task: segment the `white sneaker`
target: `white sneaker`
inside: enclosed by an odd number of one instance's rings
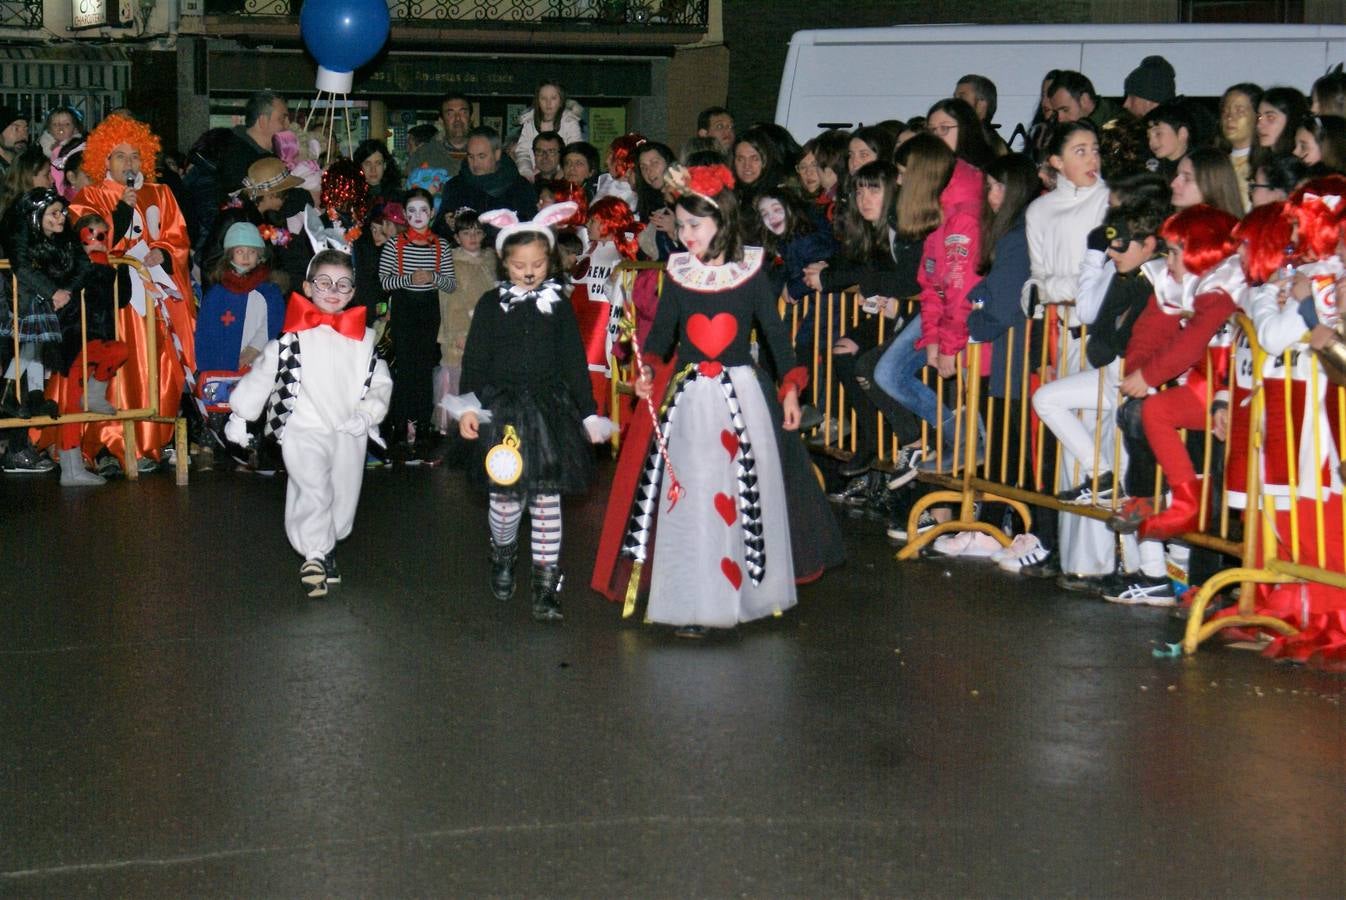
[[[934,541],[934,552],[943,556],[982,559],[988,559],[1001,550],[1003,546],[993,537],[980,531],[966,531],[955,534],[942,536]]]
[[[897,490],[914,480],[918,473],[918,465],[924,457],[924,450],[920,447],[901,449],[895,461],[894,469],[887,482],[888,490]]]
[[[1022,533],[1015,536],[1010,545],[1001,548],[991,557],[992,561],[998,563],[1006,559],[1016,559],[1029,551],[1037,541],[1036,537],[1028,533]]]
[[[1018,544],[1021,537],[1025,540],[1019,546],[1020,552],[1014,556],[1007,555],[998,561],[999,568],[1008,572],[1017,573],[1025,566],[1036,564],[1043,561],[1050,553],[1033,534],[1024,534],[1015,539]]]

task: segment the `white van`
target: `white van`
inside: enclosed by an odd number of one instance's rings
[[[829,128],[852,129],[865,123],[924,115],[933,102],[952,95],[959,77],[972,73],[988,76],[998,87],[998,111],[995,118],[1002,136],[1009,139],[1017,124],[1030,122],[1039,101],[1042,77],[1051,69],[1076,69],[1090,78],[1100,95],[1121,98],[1124,78],[1148,55],[1162,55],[1175,67],[1177,93],[1193,97],[1219,97],[1228,86],[1238,82],[1294,86],[1305,92],[1332,65],[1346,59],[1346,25],[1183,25],[953,25],[799,31],[793,36],[781,80],[775,120],[802,142]]]

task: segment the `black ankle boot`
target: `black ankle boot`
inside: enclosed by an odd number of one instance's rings
[[[509,600],[514,593],[515,585],[514,567],[517,555],[518,541],[502,546],[491,542],[491,586],[494,596],[499,600]]]
[[[59,405],[54,401],[47,399],[41,390],[29,390],[27,397],[27,406],[31,416],[42,416],[57,417],[59,413]]]
[[[564,620],[557,595],[562,587],[563,577],[558,565],[535,565],[534,564],[532,587],[533,594],[532,617],[539,622],[558,622]]]

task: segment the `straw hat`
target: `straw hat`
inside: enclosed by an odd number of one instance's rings
[[[302,186],[304,181],[291,173],[282,160],[276,157],[267,157],[258,160],[251,165],[243,181],[243,192],[254,201],[270,195],[279,194],[291,188]]]

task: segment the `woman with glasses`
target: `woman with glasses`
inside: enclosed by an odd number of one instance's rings
[[[935,103],[928,112],[926,119],[926,130],[940,138],[955,154],[958,158],[984,171],[996,155],[987,141],[983,126],[970,105],[958,98],[949,98]]]
[[[1248,186],[1248,196],[1253,208],[1276,202],[1285,202],[1301,181],[1308,177],[1308,170],[1302,161],[1293,155],[1284,154],[1266,158],[1256,169]]]

